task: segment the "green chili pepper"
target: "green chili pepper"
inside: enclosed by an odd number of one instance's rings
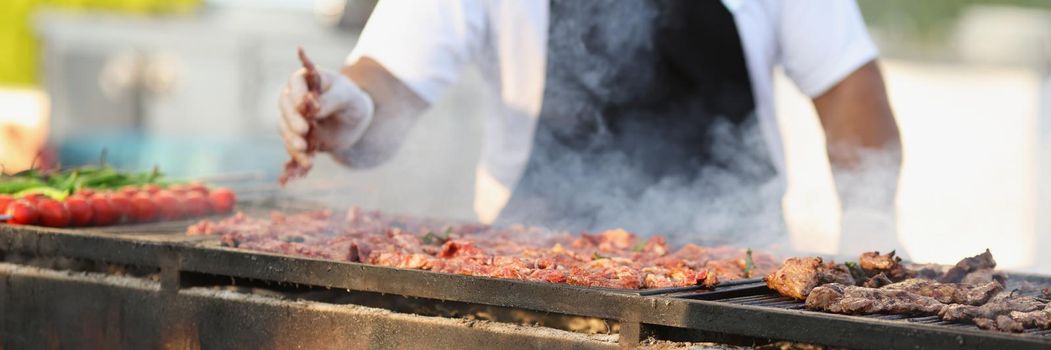
[[[30,178],[10,178],[0,182],[0,193],[7,194],[13,194],[28,189],[38,187],[46,186],[46,183],[38,179]]]
[[[14,195],[16,197],[23,197],[30,194],[41,194],[53,199],[58,200],[64,200],[69,194],[69,192],[63,190],[50,187],[36,187],[34,188],[30,188],[19,192]]]

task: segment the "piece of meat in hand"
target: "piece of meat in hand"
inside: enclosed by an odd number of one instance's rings
[[[801,300],[805,300],[812,289],[820,285],[828,283],[838,283],[852,285],[856,283],[847,269],[841,265],[836,265],[832,262],[826,263],[819,257],[788,258],[783,264],[782,267],[764,278],[769,288],[778,291],[781,295]]]
[[[877,313],[896,314],[916,314],[933,315],[938,314],[944,310],[946,305],[933,298],[919,295],[901,290],[894,290],[882,288],[870,288],[834,283],[830,283],[814,288],[806,299],[805,305],[807,309],[843,314],[873,314]]]
[[[304,138],[307,145],[303,155],[293,157],[285,163],[282,175],[279,179],[279,183],[283,186],[290,180],[306,176],[312,167],[312,156],[320,147],[317,139],[314,135],[317,124],[316,118],[320,108],[321,80],[320,74],[314,64],[306,55],[303,49],[299,47],[298,56],[305,70],[304,78],[307,88],[307,92],[297,107],[297,111],[308,123],[308,130]]]

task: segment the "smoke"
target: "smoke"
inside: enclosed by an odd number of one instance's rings
[[[591,154],[584,152],[567,152],[561,149],[547,153],[534,153],[534,164],[515,191],[537,191],[536,200],[515,202],[515,197],[500,219],[503,224],[517,223],[540,224],[558,229],[596,231],[615,228],[622,228],[644,236],[655,234],[666,235],[672,244],[730,244],[746,247],[772,247],[785,244],[787,237],[780,204],[785,182],[773,171],[767,156],[768,151],[754,118],[738,126],[723,119],[717,119],[707,133],[711,160],[693,171],[655,175],[622,152]],[[643,134],[638,130],[624,130],[630,136],[628,150],[656,156],[673,149],[657,142],[658,138]],[[541,133],[536,142],[552,142]]]
[[[908,258],[898,236],[898,224],[895,210],[901,160],[900,150],[895,148],[887,149],[863,149],[853,145],[834,145],[831,153],[842,151],[856,152],[855,162],[848,169],[833,169],[842,211],[839,250],[840,254],[855,255],[861,252],[875,250],[887,251],[896,249],[903,258]]]

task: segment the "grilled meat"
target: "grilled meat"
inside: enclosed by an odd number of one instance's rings
[[[973,320],[978,327],[982,329],[1016,333],[1020,333],[1024,331],[1024,324],[1006,315],[999,315],[994,318],[996,319],[982,318],[978,318]]]
[[[895,282],[901,281],[911,276],[901,263],[901,258],[896,256],[896,252],[892,251],[886,254],[882,255],[877,251],[863,253],[859,258],[859,266],[870,276],[874,276],[881,273],[888,279]]]
[[[782,295],[805,301],[811,290],[820,285],[827,283],[837,283],[849,285],[856,283],[848,270],[843,265],[836,265],[832,262],[826,263],[819,257],[805,257],[801,258],[788,258],[780,268],[764,278],[769,288],[776,290]]]
[[[985,303],[992,297],[1003,290],[1003,286],[997,282],[990,282],[979,285],[972,285],[948,283],[942,283],[931,280],[914,278],[892,284],[886,285],[881,289],[890,290],[900,290],[924,296],[931,297],[942,303],[949,304],[981,305]]]
[[[1046,329],[1051,329],[1051,310],[1048,306],[1043,309],[1035,311],[1025,312],[1013,311],[1008,314],[1012,319],[1023,324],[1026,327]]]
[[[1004,292],[997,295],[984,304],[979,306],[958,304],[954,304],[947,307],[940,315],[943,320],[952,321],[971,321],[979,318],[994,319],[1000,315],[1010,315],[1011,312],[1031,312],[1041,310],[1046,307],[1046,303],[1036,298],[1028,296],[1016,296],[1009,292]]]
[[[997,282],[1002,285],[1006,285],[1007,276],[1005,273],[997,271],[991,268],[984,268],[966,274],[960,283],[974,285],[992,282]]]
[[[867,279],[860,285],[868,288],[878,288],[889,285],[895,283],[889,279],[884,273],[880,272],[874,276]]]
[[[959,283],[969,274],[976,271],[986,269],[992,269],[996,267],[996,263],[990,251],[987,248],[986,251],[978,255],[972,257],[964,258],[938,279],[939,282],[950,283]]]
[[[350,261],[385,266],[428,270],[447,273],[628,289],[675,287],[697,285],[712,286],[719,281],[746,278],[746,250],[728,247],[703,247],[689,244],[674,252],[663,237],[655,236],[644,240],[623,229],[577,235],[525,226],[498,227],[469,223],[451,223],[364,211],[354,208],[341,219],[328,212],[314,212],[292,215],[274,212],[268,221],[240,214],[218,222],[204,221],[193,226],[187,234],[218,234],[224,246],[341,261]],[[757,252],[752,254],[751,273],[768,273],[777,267],[772,255]]]
[[[926,314],[931,315],[940,313],[947,306],[933,298],[912,293],[906,291],[881,288],[868,288],[836,283],[830,283],[814,288],[806,299],[805,305],[807,309],[843,314],[872,314],[877,313],[900,314]]]

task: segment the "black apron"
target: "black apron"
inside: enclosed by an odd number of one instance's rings
[[[533,224],[568,230],[598,230],[620,227],[641,233],[684,234],[689,241],[733,241],[743,230],[777,236],[783,230],[777,174],[760,133],[754,111],[755,103],[745,58],[732,14],[717,0],[607,1],[551,0],[545,90],[531,155],[523,174],[497,222]]]

